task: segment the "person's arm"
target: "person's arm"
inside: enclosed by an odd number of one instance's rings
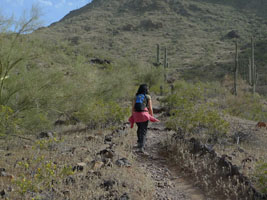
[[[148,110],[150,115],[153,116],[153,109],[152,105],[152,101],[151,98],[148,102],[149,109]]]

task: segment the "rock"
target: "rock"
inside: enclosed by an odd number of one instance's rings
[[[75,180],[72,176],[68,176],[65,180],[65,184],[67,185],[71,184],[75,184],[76,181]]]
[[[70,190],[66,190],[62,191],[63,195],[66,196],[70,196],[70,192],[71,194]]]
[[[104,59],[94,58],[95,59],[91,59],[91,63],[98,64],[111,64],[111,61],[109,60]]]
[[[161,22],[154,22],[150,19],[144,19],[146,20],[142,20],[140,23],[139,28],[146,29],[144,30],[151,31],[157,29],[163,28],[163,23]]]
[[[105,144],[111,142],[112,142],[112,140],[113,136],[111,135],[106,135],[104,140]]]
[[[205,150],[209,152],[210,153],[214,151],[213,148],[214,145],[210,144],[205,144],[204,146]]]
[[[231,31],[228,33],[227,33],[226,37],[230,39],[236,38],[240,38],[240,36],[237,31],[233,30]]]
[[[104,162],[100,161],[92,161],[93,164],[92,167],[93,170],[97,170],[101,169],[104,165]]]
[[[30,149],[30,146],[29,145],[25,145],[24,144],[23,149]]]
[[[85,136],[85,141],[91,141],[97,139],[97,136],[87,136],[86,138]]]
[[[153,109],[153,113],[158,114],[163,112],[167,110],[163,107],[155,107],[154,105]]]
[[[105,180],[100,186],[106,190],[106,191],[111,190],[116,183],[114,180]]]
[[[86,173],[88,174],[84,177],[89,180],[94,178],[95,177],[99,178],[102,177],[102,176],[101,172],[97,171],[90,170]]]
[[[113,159],[113,158],[115,155],[114,151],[110,149],[105,149],[103,150],[102,150],[98,153],[100,154],[102,158],[108,158]]]
[[[83,162],[79,163],[77,163],[77,165],[73,167],[73,171],[83,171],[87,164]]]
[[[123,31],[132,31],[136,28],[131,24],[127,24],[125,25],[121,28]]]
[[[113,167],[113,164],[111,160],[112,159],[106,158],[101,161],[103,161],[105,166],[109,167]]]
[[[56,120],[54,123],[55,126],[60,126],[66,124],[66,121],[62,120],[58,119],[60,120]],[[65,75],[68,75],[70,73],[65,73]]]
[[[190,142],[193,146],[190,152],[190,153],[195,154],[203,151],[204,146],[199,142],[201,141],[196,140],[198,139],[192,138],[191,137]]]
[[[54,122],[55,127],[56,126],[67,125],[75,125],[81,121],[77,118],[73,116],[65,115],[67,114],[62,114],[59,118],[59,119]],[[68,71],[67,76],[69,73]]]
[[[5,172],[7,170],[4,168],[0,168],[0,172]]]
[[[38,137],[38,139],[47,138],[53,138],[53,133],[49,131],[50,132],[41,132]]]
[[[121,200],[130,200],[130,198],[128,194],[126,193],[125,193],[118,199]]]
[[[238,146],[238,150],[240,153],[244,153],[245,151],[245,150],[239,147]]]
[[[164,183],[160,182],[158,182],[157,185],[157,187],[164,188]]]
[[[5,169],[3,168],[1,169],[5,171],[0,171],[0,177],[3,177],[10,180],[14,179],[14,176],[11,174],[6,173]]]
[[[8,174],[4,171],[1,171],[0,173],[0,177],[6,177],[7,175]]]
[[[6,197],[7,194],[6,190],[2,189],[4,190],[0,191],[0,195],[2,198]]]
[[[114,163],[118,166],[121,167],[131,167],[131,163],[127,160],[129,159],[123,158],[119,159]]]

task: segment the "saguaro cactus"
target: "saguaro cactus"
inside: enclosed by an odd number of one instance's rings
[[[252,82],[253,94],[255,94],[256,89],[256,85],[258,76],[256,70],[256,66],[254,60],[254,39],[255,38],[251,37],[251,68],[252,78]]]
[[[167,68],[168,67],[167,54],[167,49],[165,46],[164,53],[164,68]]]
[[[250,85],[252,85],[252,68],[251,65],[252,67],[251,62],[251,57],[249,57],[248,71],[248,80]]]
[[[238,72],[238,43],[236,40],[235,45],[235,68],[234,72],[235,70],[234,75],[234,94],[237,95],[237,86]]]
[[[157,44],[156,58],[156,62],[159,66],[160,64],[160,46],[161,45]]]

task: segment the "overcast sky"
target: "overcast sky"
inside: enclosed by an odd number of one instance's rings
[[[17,18],[22,15],[23,11],[30,11],[31,8],[33,4],[36,5],[36,4],[40,7],[43,14],[42,19],[44,27],[45,26],[49,25],[54,22],[58,21],[62,18],[72,10],[82,7],[92,1],[90,0],[0,0],[0,11],[3,15],[7,16],[11,16],[13,13],[16,18]]]

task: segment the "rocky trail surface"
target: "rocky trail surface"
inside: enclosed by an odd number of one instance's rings
[[[137,159],[139,162],[141,167],[145,169],[148,173],[150,173],[156,187],[154,199],[159,200],[208,200],[200,189],[195,187],[188,181],[183,178],[175,168],[167,159],[164,155],[160,155],[159,152],[160,143],[163,137],[166,137],[170,132],[166,130],[163,121],[158,123],[150,123],[149,125],[147,138],[146,149],[147,155],[142,154],[137,151]]]

